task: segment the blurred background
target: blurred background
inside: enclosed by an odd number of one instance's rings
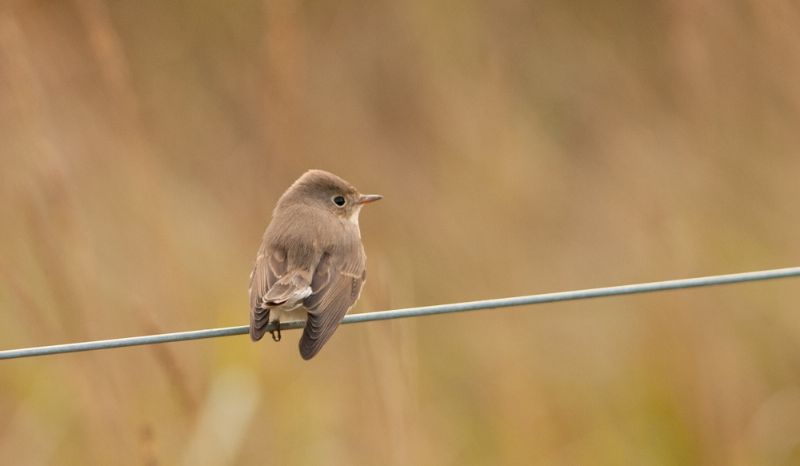
[[[248,275],[277,197],[307,168],[330,169],[366,192],[386,195],[360,218],[370,274],[356,312],[799,265],[800,250],[800,7],[793,0],[549,1],[339,2],[8,0],[0,9],[0,349],[246,324]],[[306,363],[297,354],[298,332],[287,332],[281,344],[238,337],[1,362],[0,367],[0,456],[19,464],[303,464],[784,465],[800,463],[800,282],[788,280],[341,327],[318,357]]]

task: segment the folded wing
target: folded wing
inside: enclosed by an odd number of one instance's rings
[[[260,340],[264,335],[269,319],[269,299],[279,300],[284,298],[288,290],[287,286],[273,292],[271,288],[286,274],[287,265],[286,254],[281,250],[270,250],[264,246],[257,256],[253,272],[251,273],[250,294],[250,336],[253,341]]]
[[[299,346],[301,356],[307,360],[316,355],[322,347],[330,338],[349,309],[358,300],[365,278],[365,258],[359,244],[358,249],[345,253],[324,253],[315,271],[311,284],[312,294],[304,300],[304,305],[308,310],[308,319]]]

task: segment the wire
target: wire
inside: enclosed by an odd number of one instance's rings
[[[776,279],[800,276],[800,267],[778,269],[655,282],[579,290],[514,297],[400,309],[348,315],[343,319],[342,324],[349,324],[432,315],[555,302],[644,293],[670,290]],[[248,334],[249,326],[236,326],[114,339],[25,348],[0,351],[0,359],[9,359],[143,345]],[[305,323],[301,321],[281,323],[281,330],[304,328]],[[271,323],[267,330],[275,329]]]

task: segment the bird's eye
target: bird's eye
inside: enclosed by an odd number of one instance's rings
[[[332,201],[338,206],[341,207],[345,205],[346,201],[344,197],[340,195],[338,196],[333,197]]]

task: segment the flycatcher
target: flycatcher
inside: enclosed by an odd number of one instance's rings
[[[358,299],[366,277],[366,259],[359,228],[359,212],[364,205],[382,199],[380,195],[361,195],[351,184],[331,173],[320,170],[309,170],[291,185],[278,201],[258,252],[250,281],[250,336],[253,341],[261,340],[268,324],[274,322],[277,328],[271,331],[273,341],[281,341],[280,326],[282,321],[307,320],[299,344],[300,355],[307,360],[315,356],[332,335],[347,312]]]

